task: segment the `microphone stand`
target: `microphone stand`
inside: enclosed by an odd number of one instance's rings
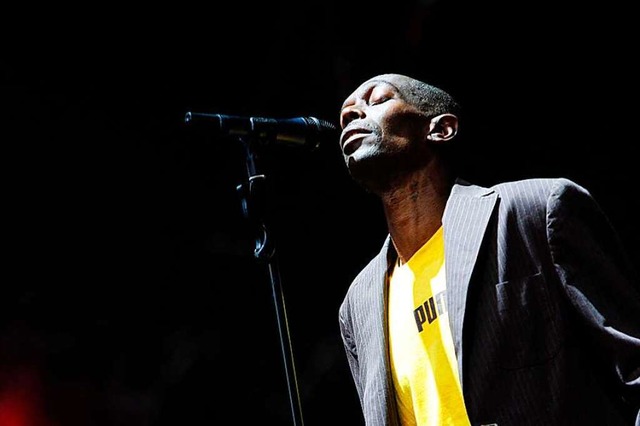
[[[273,239],[266,225],[264,218],[266,214],[266,192],[267,188],[265,175],[258,172],[257,163],[257,154],[254,148],[252,137],[237,137],[244,149],[247,177],[247,181],[236,188],[241,197],[243,214],[255,228],[256,232],[254,255],[256,259],[267,264],[269,273],[283,359],[284,367],[294,426],[303,426],[303,420],[293,357],[283,293]]]

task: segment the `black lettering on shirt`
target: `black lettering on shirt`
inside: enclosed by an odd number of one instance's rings
[[[427,322],[430,324],[438,318],[438,316],[442,315],[447,312],[446,304],[445,291],[441,291],[428,299],[421,305],[416,308],[413,312],[418,332],[422,332],[424,328],[423,325]]]

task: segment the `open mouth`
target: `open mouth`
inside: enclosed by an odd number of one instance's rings
[[[364,137],[371,133],[371,131],[359,128],[349,130],[343,134],[342,139],[342,150],[345,155],[349,155],[355,151],[361,144]]]

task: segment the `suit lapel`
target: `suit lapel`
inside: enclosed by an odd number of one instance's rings
[[[378,379],[374,383],[379,387],[372,391],[378,396],[381,407],[387,408],[384,415],[386,425],[396,426],[398,416],[395,404],[388,347],[388,313],[387,309],[388,297],[388,267],[393,265],[397,256],[388,235],[379,253],[373,260],[371,267],[371,273],[361,277],[369,284],[364,287],[364,292],[359,300],[365,305],[361,309],[375,314],[374,318],[367,317],[364,324],[367,328],[367,343],[371,348],[371,354],[366,358],[371,364],[366,368],[374,373]]]
[[[468,287],[486,229],[497,200],[497,195],[490,189],[473,186],[456,184],[453,188],[445,209],[443,220],[445,244],[445,260],[447,291],[447,304],[453,340],[457,357],[461,383],[464,383],[462,366],[463,362],[462,333]]]
[[[374,277],[382,277],[382,280],[376,279],[373,290],[374,300],[373,299],[374,306],[379,307],[379,311],[382,315],[382,318],[375,322],[379,328],[375,331],[380,338],[380,343],[376,348],[378,352],[374,358],[380,360],[385,363],[380,371],[384,371],[386,376],[383,384],[384,388],[380,394],[383,399],[383,404],[387,408],[386,417],[386,421],[389,426],[393,426],[397,425],[398,414],[394,398],[393,385],[389,353],[388,338],[388,272],[390,265],[394,264],[397,256],[389,235],[388,235],[378,256],[375,261]]]

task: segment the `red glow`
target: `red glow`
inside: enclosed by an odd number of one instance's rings
[[[20,371],[11,372],[0,375],[3,379],[0,385],[0,426],[47,426],[42,414],[41,397],[41,384],[35,370],[22,368]]]

